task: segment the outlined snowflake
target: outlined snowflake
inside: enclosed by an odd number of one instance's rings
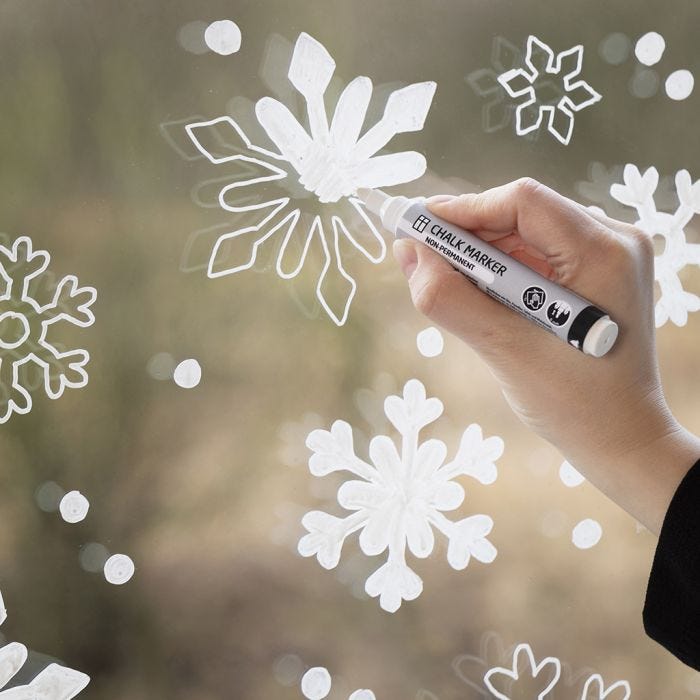
[[[508,101],[499,80],[499,76],[523,64],[524,55],[522,50],[504,37],[496,36],[492,42],[491,59],[491,66],[474,70],[465,77],[466,82],[478,96],[487,100],[482,109],[482,128],[485,133],[494,133],[510,125],[516,106]],[[553,80],[545,73],[538,75],[533,85],[540,104],[556,104],[565,96],[559,81]],[[538,105],[533,104],[525,108],[528,112],[527,120],[536,120],[539,109]],[[539,131],[532,131],[525,136],[532,141],[539,137]]]
[[[527,41],[527,51],[525,59],[526,68],[511,69],[498,77],[499,82],[512,98],[525,97],[516,110],[516,133],[521,136],[536,130],[541,126],[544,115],[548,114],[548,129],[564,146],[569,143],[573,132],[574,122],[574,113],[601,100],[602,96],[583,80],[574,80],[580,75],[583,57],[583,45],[578,45],[557,54],[546,44],[531,34]],[[537,84],[543,74],[559,77],[563,84],[564,94],[556,104],[547,104],[539,99]],[[530,119],[528,109],[533,105],[539,105],[534,121]]]
[[[310,511],[301,521],[308,532],[299,542],[298,551],[304,557],[316,556],[320,565],[331,570],[339,563],[344,540],[358,530],[360,548],[366,556],[376,556],[388,550],[387,560],[366,580],[365,591],[372,597],[379,597],[380,606],[389,613],[398,610],[403,600],[413,600],[422,593],[422,579],[406,564],[406,547],[417,558],[426,558],[432,553],[435,542],[433,527],[448,539],[447,561],[457,571],[466,568],[472,556],[484,563],[492,563],[498,552],[487,538],[494,522],[488,515],[478,514],[453,522],[443,514],[459,507],[466,497],[463,487],[453,479],[468,475],[483,484],[492,484],[497,478],[496,460],[503,454],[504,444],[499,436],[483,439],[480,425],[472,424],[464,431],[456,456],[445,464],[447,449],[444,442],[434,439],[419,443],[419,431],[438,419],[444,410],[438,398],[426,398],[425,386],[414,378],[404,385],[403,396],[388,396],[383,404],[386,416],[401,436],[401,450],[387,435],[374,436],[369,445],[370,463],[355,455],[351,425],[341,420],[334,421],[330,431],[314,430],[307,437],[307,446],[314,452],[309,461],[310,473],[320,477],[336,471],[347,471],[361,478],[344,482],[337,491],[339,505],[353,513],[342,518],[320,511]]]
[[[207,267],[208,277],[214,278],[252,268],[260,246],[278,232],[283,233],[275,265],[278,276],[288,280],[300,274],[314,238],[319,241],[324,262],[316,285],[316,296],[329,317],[338,325],[344,325],[358,284],[344,267],[340,249],[346,241],[374,265],[384,260],[387,245],[365,211],[363,203],[353,195],[359,187],[384,187],[412,181],[425,173],[426,159],[415,151],[376,155],[396,134],[422,130],[437,85],[433,82],[416,83],[392,92],[388,99],[383,117],[360,136],[374,86],[368,77],[359,77],[350,82],[339,97],[332,119],[328,119],[324,95],[335,70],[335,62],[324,46],[304,32],[297,39],[288,72],[289,80],[305,100],[310,134],[283,103],[268,96],[257,101],[255,112],[258,121],[279,152],[254,145],[236,120],[229,116],[188,124],[185,129],[197,149],[214,164],[235,162],[256,169],[255,175],[244,174],[219,190],[219,206],[235,214],[258,214],[257,221],[217,237]],[[237,145],[234,153],[208,148],[204,141],[209,130],[222,128],[230,132],[224,140]],[[232,261],[226,243],[243,235],[250,241],[245,258]],[[332,306],[326,287],[342,281],[345,288],[338,309]],[[299,204],[310,199],[325,206],[323,214],[304,212]],[[350,224],[359,224],[368,240],[364,241],[352,233]],[[243,197],[232,202],[229,197]]]
[[[650,167],[642,174],[634,164],[626,164],[623,175],[624,184],[613,184],[610,189],[611,196],[620,203],[637,210],[638,219],[635,225],[650,235],[663,237],[664,245],[663,251],[655,257],[655,279],[660,289],[660,295],[655,307],[655,324],[658,329],[670,320],[677,326],[687,325],[688,313],[700,310],[700,297],[683,289],[678,273],[687,265],[700,265],[700,244],[687,242],[685,229],[696,214],[700,214],[700,179],[693,183],[687,170],[679,170],[675,176],[675,185],[679,205],[673,214],[658,211],[654,197],[659,183],[659,174],[656,168]]]
[[[560,681],[562,668],[561,661],[555,657],[547,657],[537,663],[531,646],[527,643],[520,643],[514,648],[511,668],[498,666],[489,669],[484,676],[484,684],[493,697],[499,700],[508,700],[512,697],[521,697],[522,693],[517,687],[519,681],[528,683],[528,691],[532,692],[532,685],[537,685],[537,700],[548,698]],[[606,688],[602,676],[595,672],[585,680],[579,700],[628,700],[631,696],[631,689],[627,680],[617,681]]]
[[[327,697],[330,693],[332,682],[330,674],[326,668],[322,667],[313,667],[306,672],[301,680],[301,688],[303,696],[308,700],[322,700]],[[347,700],[376,700],[376,695],[370,690],[364,689],[354,691]]]
[[[43,698],[54,700],[69,700],[77,695],[88,685],[90,678],[85,674],[55,663],[50,664],[45,668],[27,684],[2,690],[23,667],[28,657],[28,650],[23,644],[12,642],[0,648],[0,700],[37,700]],[[5,620],[6,615],[1,595],[0,598],[0,625]]]
[[[36,283],[48,268],[50,257],[47,251],[33,250],[32,240],[27,237],[19,237],[10,248],[0,245],[0,289],[4,287],[0,302],[0,423],[6,422],[13,413],[26,414],[32,408],[31,385],[23,379],[21,370],[32,362],[42,375],[44,390],[49,398],[58,399],[66,388],[79,388],[87,385],[88,377],[85,367],[90,358],[87,350],[62,351],[57,343],[51,341],[51,332],[54,325],[64,321],[82,328],[89,326],[95,321],[90,307],[96,299],[96,290],[91,287],[79,287],[77,278],[72,275],[64,276],[52,291],[50,302],[42,303],[34,295]]]

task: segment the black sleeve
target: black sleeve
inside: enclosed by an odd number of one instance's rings
[[[700,671],[700,460],[698,460],[682,480],[672,499],[664,519],[650,574],[643,613],[643,622],[646,633],[688,666]]]

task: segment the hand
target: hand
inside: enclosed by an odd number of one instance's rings
[[[394,254],[407,277],[414,306],[426,316],[473,347],[497,379],[510,406],[523,423],[554,445],[583,475],[657,535],[670,500],[684,474],[700,456],[700,440],[678,424],[666,404],[660,380],[655,347],[654,310],[654,252],[651,237],[632,226],[589,211],[534,180],[524,179],[477,194],[434,198],[426,203],[434,214],[472,232],[557,283],[567,287],[608,312],[620,329],[615,346],[602,359],[585,355],[485,294],[430,248],[407,238],[394,242]]]

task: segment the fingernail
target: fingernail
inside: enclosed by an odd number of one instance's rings
[[[445,194],[434,195],[426,198],[426,204],[430,205],[435,204],[439,204],[445,202],[450,201],[456,198],[456,195]]]
[[[399,239],[394,242],[392,250],[395,258],[406,278],[410,279],[417,265],[417,255],[414,242],[406,239]]]

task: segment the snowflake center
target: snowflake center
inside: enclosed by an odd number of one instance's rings
[[[25,342],[30,333],[30,325],[25,315],[12,311],[8,311],[0,315],[0,348],[11,350],[17,348]]]
[[[315,193],[321,202],[326,203],[337,202],[342,196],[348,196],[353,193],[356,187],[348,173],[348,163],[334,146],[316,142],[312,142],[299,166],[300,182],[306,190]]]

